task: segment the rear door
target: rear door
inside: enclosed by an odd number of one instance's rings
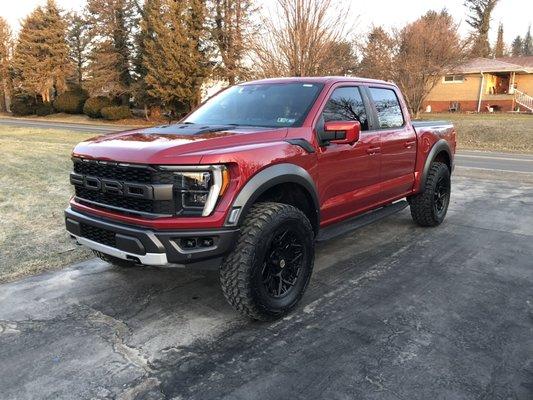
[[[402,108],[398,93],[390,86],[377,87],[369,86],[368,91],[374,110],[376,132],[379,132],[381,147],[381,201],[387,201],[402,197],[411,190],[414,182],[414,174],[416,158],[416,134],[413,128],[407,123],[406,112]]]
[[[324,123],[330,121],[359,121],[361,125],[360,139],[352,145],[331,143],[320,147],[318,154],[319,179],[318,186],[321,203],[321,218],[324,225],[343,219],[370,207],[379,199],[380,186],[379,182],[380,160],[380,134],[369,130],[369,107],[368,100],[363,89],[356,85],[339,84],[330,90],[329,97],[320,114],[316,126],[317,133],[323,131]]]

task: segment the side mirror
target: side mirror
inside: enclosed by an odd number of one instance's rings
[[[332,143],[341,144],[352,144],[358,141],[360,136],[361,126],[358,121],[329,121],[324,124],[324,130],[326,134],[324,136],[325,141]]]

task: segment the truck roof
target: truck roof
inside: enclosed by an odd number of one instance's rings
[[[360,77],[344,76],[324,76],[322,77],[289,77],[273,78],[257,80],[243,83],[241,85],[253,84],[268,83],[297,83],[301,82],[306,83],[316,83],[329,84],[339,82],[375,83],[384,84],[395,86],[395,84],[391,82]]]

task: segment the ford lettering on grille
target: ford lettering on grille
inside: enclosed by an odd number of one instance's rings
[[[83,187],[87,189],[99,192],[122,196],[152,200],[154,199],[154,187],[151,185],[126,182],[122,182],[115,180],[84,175],[75,173],[70,173],[70,182],[74,185]]]

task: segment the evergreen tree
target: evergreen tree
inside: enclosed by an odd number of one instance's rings
[[[23,21],[13,59],[17,88],[32,95],[40,95],[43,102],[50,102],[56,94],[66,89],[66,77],[70,75],[71,67],[68,55],[69,51],[66,41],[66,24],[54,0],[48,0],[44,7],[38,7]]]
[[[70,59],[75,67],[75,78],[77,85],[81,88],[83,85],[84,74],[87,66],[88,58],[88,48],[90,41],[87,22],[79,13],[71,13],[69,16],[69,24],[67,36],[67,41],[69,48]]]
[[[247,77],[249,73],[248,69],[244,66],[243,61],[247,49],[250,45],[250,38],[254,29],[250,15],[255,11],[254,8],[253,0],[212,0],[209,4],[212,17],[210,23],[210,33],[211,39],[214,43],[220,60],[217,64],[215,71],[219,77],[225,80],[231,85]]]
[[[204,24],[205,18],[205,7],[202,0],[175,1],[171,0],[146,0],[143,12],[143,20],[141,24],[144,54],[142,64],[146,72],[145,79],[147,87],[147,92],[151,98],[159,100],[161,104],[179,113],[186,112],[199,103],[201,95],[201,86],[208,72],[204,40],[206,32]]]
[[[393,52],[394,42],[390,35],[380,26],[372,28],[368,34],[366,42],[362,50],[362,58],[359,67],[358,73],[362,76],[370,78],[387,80],[392,78],[393,60]]]
[[[138,14],[135,0],[87,0],[87,15],[86,19],[89,26],[89,34],[92,39],[91,50],[89,55],[88,76],[86,86],[93,95],[99,95],[120,96],[124,105],[128,104],[131,93],[133,79],[132,75],[133,57],[134,52],[133,33],[138,21]]]
[[[494,50],[494,57],[498,58],[503,57],[504,57],[505,53],[505,47],[503,35],[503,23],[499,23],[497,38]]]
[[[11,77],[10,70],[11,58],[12,38],[10,26],[4,18],[0,17],[0,111],[10,111],[10,99],[12,90],[11,85]]]
[[[526,34],[523,41],[523,46],[522,55],[526,56],[530,56],[533,55],[533,41],[531,33],[531,25],[530,25]]]
[[[521,56],[523,53],[523,42],[521,37],[519,36],[517,36],[514,40],[511,47],[511,52],[512,56]]]
[[[472,43],[472,55],[478,57],[488,57],[491,51],[488,36],[490,28],[491,16],[492,12],[499,0],[465,0],[465,6],[469,9],[470,13],[466,21],[474,30],[471,35]]]

